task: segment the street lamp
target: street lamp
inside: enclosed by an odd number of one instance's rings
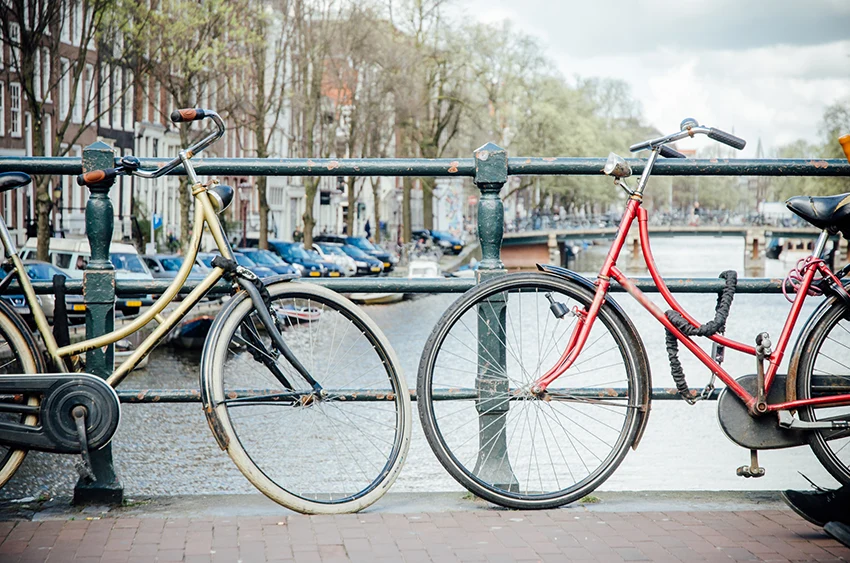
[[[250,198],[250,193],[251,185],[244,179],[238,186],[240,195],[242,228],[242,242],[241,247],[247,247],[247,209]]]

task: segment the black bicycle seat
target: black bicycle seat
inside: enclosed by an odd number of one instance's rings
[[[20,172],[9,172],[5,173],[0,173],[0,193],[27,185],[31,182],[31,178],[28,174]]]
[[[787,208],[816,227],[836,231],[843,231],[850,228],[850,192],[833,196],[794,196],[786,201]]]

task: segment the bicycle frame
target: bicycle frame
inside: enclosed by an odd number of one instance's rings
[[[576,311],[577,321],[564,352],[554,366],[535,382],[534,389],[542,391],[573,365],[587,341],[598,312],[605,300],[612,279],[618,283],[683,344],[733,392],[743,401],[752,414],[759,414],[814,405],[850,403],[850,394],[804,399],[764,405],[761,411],[757,410],[757,398],[747,391],[707,353],[700,346],[671,323],[662,309],[637,288],[630,278],[615,266],[634,219],[638,220],[640,245],[651,277],[668,305],[683,316],[693,326],[698,327],[699,323],[681,307],[675,299],[658,271],[651,251],[647,221],[648,213],[641,205],[643,191],[658,155],[653,149],[637,188],[631,194],[614,241],[600,270],[596,284],[597,288],[589,309]],[[768,365],[765,374],[763,396],[766,397],[774,381],[794,327],[817,272],[826,277],[832,276],[831,271],[819,260],[806,265],[803,271],[803,278],[774,350],[768,358]],[[755,347],[716,334],[708,338],[721,345],[752,356],[757,356]],[[813,254],[815,258],[820,257],[829,235],[825,231],[820,235]]]
[[[152,321],[156,321],[159,325],[113,373],[106,382],[115,388],[168,332],[178,324],[184,317],[224,275],[224,269],[215,267],[166,318],[161,313],[174,299],[187,280],[197,257],[205,224],[209,227],[217,247],[224,258],[233,259],[232,249],[223,231],[220,220],[213,207],[206,186],[201,183],[190,162],[191,157],[198,152],[197,146],[209,144],[222,135],[213,133],[190,149],[181,151],[177,159],[156,172],[158,177],[182,163],[191,183],[192,194],[195,199],[193,229],[188,251],[184,261],[171,284],[149,309],[126,325],[109,333],[59,348],[46,317],[38,304],[37,297],[5,223],[0,216],[0,241],[3,245],[6,258],[11,261],[19,283],[32,312],[37,329],[43,340],[53,363],[60,372],[68,370],[65,359],[87,351],[108,346],[138,331]],[[144,177],[155,177],[149,171]]]

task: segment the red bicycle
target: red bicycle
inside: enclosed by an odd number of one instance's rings
[[[822,197],[795,196],[787,201],[788,209],[822,230],[811,255],[800,261],[784,283],[792,307],[774,347],[767,333],[757,335],[754,346],[727,338],[723,333],[738,279],[734,271],[724,272],[714,319],[702,325],[675,300],[655,265],[649,241],[646,210],[640,206],[648,180],[658,157],[685,158],[666,144],[701,134],[740,150],[746,141],[686,118],[679,132],[631,146],[632,151],[651,150],[638,184],[633,188],[625,182],[632,170],[623,158],[611,153],[604,170],[629,196],[618,232],[595,282],[563,268],[540,265],[539,271],[498,276],[468,291],[446,311],[430,336],[420,362],[417,387],[420,418],[429,444],[446,470],[471,492],[494,503],[515,508],[549,508],[573,502],[589,494],[614,472],[630,448],[637,447],[647,422],[651,398],[650,366],[641,336],[620,306],[608,294],[613,279],[665,327],[667,353],[678,391],[690,404],[712,395],[716,376],[726,385],[717,402],[722,429],[734,442],[751,450],[751,465],[738,468],[738,475],[757,478],[765,473],[758,464],[757,451],[809,444],[822,465],[840,482],[850,484],[850,296],[841,280],[850,266],[834,274],[821,257],[831,234],[850,236],[850,194]],[[629,230],[637,219],[641,246],[650,275],[670,309],[666,312],[653,302],[616,265]],[[710,383],[701,391],[690,390],[677,354],[680,342],[712,372]],[[817,293],[827,297],[808,319],[793,349],[787,375],[778,372],[806,297]],[[726,348],[756,357],[757,374],[734,378],[722,366]],[[694,336],[708,337],[714,345],[708,354],[693,340]],[[850,138],[840,139],[850,159]]]

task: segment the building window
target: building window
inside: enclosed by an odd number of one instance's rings
[[[10,83],[9,87],[10,107],[10,132],[12,137],[22,137],[22,123],[21,100],[21,88],[19,83]]]
[[[74,104],[72,110],[72,121],[75,123],[82,123],[83,115],[84,94],[85,82],[85,74],[81,71],[75,84],[76,88],[74,91]],[[71,72],[76,73],[77,62],[75,62],[73,67],[71,67]]]
[[[34,65],[33,80],[33,88],[36,101],[42,101],[42,72],[41,68],[40,51],[35,51],[33,61]]]
[[[41,58],[42,62],[41,65],[42,75],[41,82],[43,91],[44,102],[51,102],[51,89],[52,85],[51,80],[51,67],[50,54],[47,48],[42,48],[41,53]]]
[[[69,61],[61,57],[60,62],[59,99],[59,119],[64,120],[67,118],[70,108],[70,81],[68,76],[69,68]]]
[[[70,43],[70,30],[71,26],[69,4],[69,0],[61,0],[60,31],[60,40],[66,43]]]
[[[71,0],[72,6],[73,31],[71,41],[73,45],[77,46],[81,45],[83,32],[83,12],[81,2],[80,0]]]
[[[1,25],[0,27],[0,69],[4,69],[4,60],[5,44],[3,40],[3,30]]]
[[[125,82],[126,90],[123,94],[122,101],[122,109],[124,121],[124,129],[131,132],[134,128],[134,118],[133,114],[134,98],[134,89],[132,85],[134,84],[132,71],[127,70]]]
[[[17,44],[17,47],[11,47],[11,56],[10,65],[13,69],[17,69],[20,62],[20,24],[13,22],[9,24],[9,39],[11,44]]]
[[[86,98],[85,121],[88,126],[94,122],[95,97],[95,83],[96,79],[93,64],[86,64],[85,77],[86,75]]]
[[[113,67],[112,72],[112,91],[113,89],[111,100],[111,121],[113,129],[120,129],[122,121],[120,112],[122,108],[120,102],[120,98],[123,92],[122,74],[121,69],[117,67]]]
[[[105,65],[101,65],[100,70],[101,84],[99,89],[100,97],[100,125],[104,127],[109,127],[110,107],[110,92],[111,84],[109,67]]]
[[[0,82],[0,137],[4,137],[6,133],[5,128],[5,86],[3,82]]]

